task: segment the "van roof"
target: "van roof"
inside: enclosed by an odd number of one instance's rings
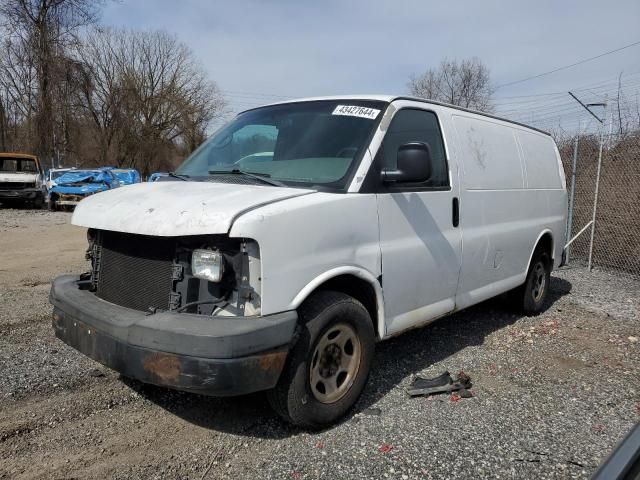
[[[550,136],[550,133],[532,126],[501,117],[492,114],[433,100],[418,97],[398,95],[387,95],[376,94],[372,95],[347,95],[325,96],[302,98],[276,102],[263,105],[264,106],[314,101],[333,100],[364,100],[381,101],[390,103],[396,100],[407,100],[442,106],[495,119],[520,126]],[[262,107],[262,106],[244,110],[243,112],[257,109]]]

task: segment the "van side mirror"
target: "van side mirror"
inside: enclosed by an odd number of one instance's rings
[[[423,182],[429,180],[432,174],[432,160],[430,147],[427,143],[417,142],[410,142],[399,147],[397,155],[397,168],[394,170],[383,170],[381,173],[381,179],[384,183],[399,182]]]

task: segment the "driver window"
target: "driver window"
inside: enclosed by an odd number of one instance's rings
[[[422,142],[430,145],[432,159],[432,176],[428,181],[414,186],[423,187],[449,187],[448,170],[443,141],[436,115],[432,112],[415,109],[402,109],[395,114],[385,137],[383,145],[383,169],[395,169],[397,164],[397,154],[399,146],[411,142]]]

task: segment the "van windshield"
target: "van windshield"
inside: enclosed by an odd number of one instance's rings
[[[59,170],[57,171],[51,171],[50,174],[50,178],[53,180],[58,178],[64,174],[68,172],[68,170]]]
[[[16,173],[20,172],[27,173],[38,173],[38,169],[35,160],[31,159],[23,158],[0,158],[0,171],[5,172],[9,172]]]
[[[319,186],[334,189],[344,189],[353,170],[357,165],[381,116],[385,103],[373,101],[340,100],[336,101],[315,101],[269,106],[242,113],[228,125],[217,132],[199,148],[177,169],[176,174],[186,176],[192,179],[216,181],[217,176],[234,173],[245,173],[270,179],[275,183],[304,187]]]

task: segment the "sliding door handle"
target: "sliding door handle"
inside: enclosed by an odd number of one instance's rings
[[[457,197],[453,197],[452,206],[452,221],[453,227],[458,227],[459,225],[459,200]]]

